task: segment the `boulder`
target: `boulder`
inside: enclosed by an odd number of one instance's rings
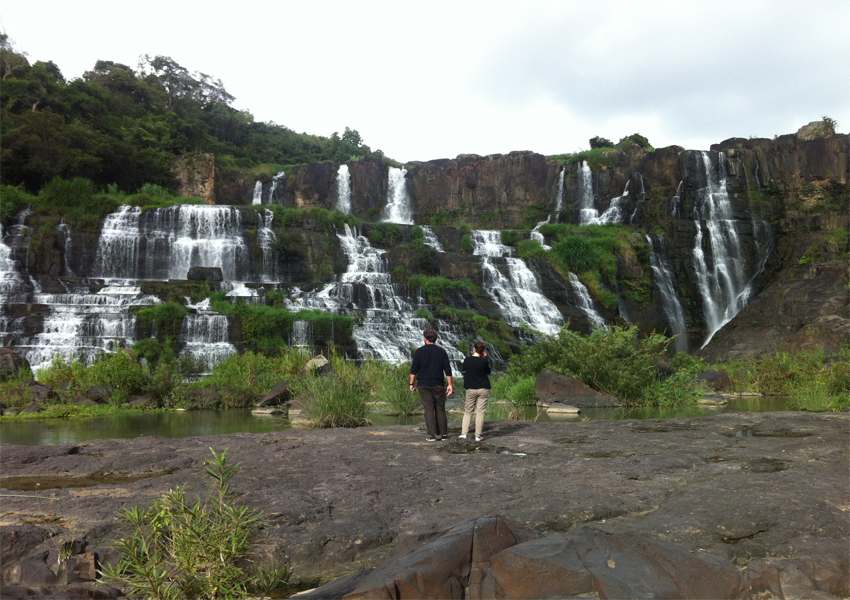
[[[188,393],[194,407],[201,408],[211,408],[219,401],[220,395],[218,391],[213,389],[191,389]]]
[[[705,553],[695,553],[669,543],[623,534],[611,534],[586,525],[564,534],[557,533],[516,545],[495,554],[480,586],[476,589],[470,586],[469,598],[532,598],[577,596],[581,594],[596,594],[604,598],[736,598],[744,596],[749,585],[737,568],[727,559]],[[778,597],[780,590],[772,590]]]
[[[42,405],[36,402],[33,402],[20,411],[20,414],[30,414],[35,413],[42,412],[44,409]]]
[[[219,282],[223,281],[223,274],[220,267],[209,267],[193,266],[188,270],[187,279],[191,281],[196,281]]]
[[[131,408],[137,408],[148,409],[157,408],[158,406],[157,402],[151,398],[147,396],[129,396],[127,403]]]
[[[73,405],[74,404],[81,405],[96,405],[98,404],[94,401],[88,398],[82,397],[77,397],[72,400]]]
[[[571,405],[567,405],[559,402],[553,402],[546,408],[546,412],[552,414],[577,414],[581,412],[579,408]]]
[[[16,353],[10,348],[4,347],[0,349],[0,382],[5,381],[15,376],[20,370],[30,371],[30,365],[26,358]]]
[[[709,370],[699,375],[697,379],[704,382],[713,390],[719,392],[728,392],[731,387],[731,380],[728,373],[724,371],[714,370]]]
[[[90,386],[87,393],[88,398],[99,404],[106,404],[111,396],[112,391],[110,386]]]
[[[581,408],[585,408],[605,406],[622,406],[621,401],[614,397],[594,390],[582,382],[574,378],[562,375],[545,368],[538,376],[536,380],[536,395],[538,400],[546,405],[557,402]]]
[[[51,401],[55,401],[59,399],[59,394],[53,390],[52,386],[37,385],[33,385],[28,388],[28,390],[34,401],[44,404]]]
[[[516,544],[538,538],[541,534],[500,517],[480,517],[462,522],[445,530],[423,534],[411,539],[409,545],[403,548],[383,564],[355,582],[355,587],[344,596],[346,600],[373,598],[463,598],[463,590],[481,581],[493,555]],[[330,591],[323,585],[302,598],[328,598]]]
[[[333,368],[329,360],[322,355],[318,355],[309,361],[301,371],[300,375],[314,374],[317,376],[323,376],[333,372]]]
[[[285,381],[281,381],[274,386],[257,404],[258,407],[264,407],[284,404],[290,400],[292,395],[289,384]]]

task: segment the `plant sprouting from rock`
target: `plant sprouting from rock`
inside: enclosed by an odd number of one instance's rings
[[[119,539],[114,546],[123,556],[117,567],[104,566],[104,579],[126,587],[128,596],[141,596],[158,600],[240,598],[250,595],[264,596],[288,582],[289,570],[287,565],[269,570],[249,571],[250,563],[247,557],[250,545],[257,532],[263,525],[262,513],[239,504],[230,483],[240,464],[228,465],[227,449],[219,453],[211,449],[212,458],[206,461],[206,492],[203,497],[192,502],[187,496],[185,486],[178,486],[165,494],[149,508],[133,507],[125,510],[121,518],[132,527],[132,537]]]

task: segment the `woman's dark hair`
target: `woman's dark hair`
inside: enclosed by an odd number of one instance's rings
[[[479,356],[486,350],[486,346],[485,342],[478,340],[474,345],[474,351],[479,354]]]
[[[435,343],[438,337],[438,335],[436,331],[432,329],[425,330],[423,335],[426,340],[432,343]]]

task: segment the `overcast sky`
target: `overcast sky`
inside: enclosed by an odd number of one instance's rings
[[[188,69],[220,78],[240,109],[248,109],[258,121],[274,121],[297,131],[327,136],[348,126],[359,131],[367,144],[400,161],[442,159],[462,153],[490,154],[524,149],[552,155],[589,148],[588,139],[597,134],[615,141],[638,131],[657,148],[675,144],[698,150],[731,137],[769,137],[790,132],[825,115],[836,119],[842,132],[850,131],[850,0],[621,1],[521,1],[325,2],[313,0],[294,2],[226,2],[183,0],[132,2],[80,0],[39,0],[27,2],[5,2],[0,10],[3,29],[32,60],[54,60],[68,80],[79,77],[100,59],[137,66],[140,54],[166,55]]]

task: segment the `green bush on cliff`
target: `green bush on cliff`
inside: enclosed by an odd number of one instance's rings
[[[28,206],[36,202],[36,197],[28,193],[21,187],[6,185],[0,186],[0,223],[5,224],[9,222],[13,217]]]
[[[243,598],[251,596],[265,597],[287,585],[290,575],[289,564],[267,570],[256,569],[247,558],[258,531],[264,526],[262,512],[242,505],[231,483],[241,462],[230,466],[226,449],[218,453],[211,449],[212,457],[205,462],[206,492],[195,500],[191,500],[185,486],[177,486],[154,501],[150,508],[135,506],[122,511],[121,518],[130,531],[129,537],[117,540],[113,545],[122,556],[118,566],[102,565],[104,580],[127,588],[127,595],[162,600],[187,600],[199,598]]]
[[[480,292],[480,288],[469,279],[457,280],[450,279],[442,276],[430,276],[422,274],[416,274],[408,279],[409,286],[420,287],[422,295],[426,298],[429,303],[439,305],[445,304],[445,298],[448,293],[455,290],[465,290],[476,297]]]

